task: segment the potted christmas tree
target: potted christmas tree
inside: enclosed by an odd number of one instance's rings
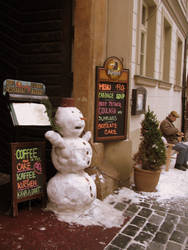
[[[159,123],[153,111],[150,110],[148,106],[148,110],[145,114],[144,120],[141,123],[141,140],[138,151],[134,156],[133,159],[135,161],[134,172],[134,179],[136,190],[140,191],[149,192],[154,192],[159,180],[162,165],[166,162],[165,146],[161,138],[161,133],[159,127]]]

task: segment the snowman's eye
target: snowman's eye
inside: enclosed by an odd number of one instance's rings
[[[83,142],[84,145],[87,145],[85,144],[87,143]]]

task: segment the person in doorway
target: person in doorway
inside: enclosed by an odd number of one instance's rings
[[[178,117],[179,119],[179,114],[175,111],[171,111],[169,115],[161,122],[160,127],[162,134],[166,139],[168,143],[174,144],[174,145],[173,149],[177,151],[178,152],[176,160],[175,168],[180,170],[185,171],[187,168],[188,170],[188,145],[187,145],[180,141],[184,134],[180,131],[174,126],[173,122],[175,122]]]

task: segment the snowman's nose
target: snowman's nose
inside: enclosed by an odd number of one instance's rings
[[[84,117],[79,118],[82,120],[88,120]]]

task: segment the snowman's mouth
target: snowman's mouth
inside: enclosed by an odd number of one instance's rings
[[[75,129],[81,129],[81,126],[76,126]]]

